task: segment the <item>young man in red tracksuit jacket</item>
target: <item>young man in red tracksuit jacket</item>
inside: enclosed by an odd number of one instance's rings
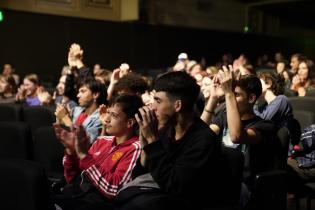
[[[89,149],[87,149],[87,140],[82,133],[82,128],[76,128],[69,132],[57,126],[55,128],[57,136],[65,147],[65,155],[63,161],[65,178],[68,184],[63,189],[60,195],[53,195],[53,201],[64,210],[69,209],[73,210],[80,209],[109,209],[111,206],[111,202],[121,187],[131,179],[131,173],[141,152],[140,144],[136,133],[137,123],[134,117],[138,110],[143,104],[141,98],[137,96],[127,95],[123,95],[113,99],[106,113],[102,114],[101,119],[105,127],[106,133],[112,136],[99,136]]]

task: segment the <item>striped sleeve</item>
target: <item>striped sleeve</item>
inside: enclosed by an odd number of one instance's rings
[[[140,142],[135,142],[127,147],[129,148],[124,148],[125,154],[120,158],[119,162],[114,171],[102,167],[109,167],[105,165],[94,164],[85,169],[86,173],[92,182],[107,198],[112,199],[116,196],[119,189],[121,187],[126,183],[130,181],[132,169],[133,169],[141,152]],[[81,160],[81,167],[84,167],[84,162],[89,163],[91,162],[90,158],[94,158],[90,155]]]
[[[70,183],[73,178],[79,173],[80,173],[79,163],[79,159],[76,156],[70,155],[65,154],[63,158],[64,174],[64,176],[67,182]]]

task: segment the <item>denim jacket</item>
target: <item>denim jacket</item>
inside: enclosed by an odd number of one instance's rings
[[[85,129],[90,139],[90,143],[92,144],[100,134],[102,128],[102,124],[99,118],[99,109],[96,109],[94,112],[85,119],[82,125]],[[75,124],[79,116],[84,110],[84,108],[79,106],[76,106],[71,110],[71,114],[72,122]]]

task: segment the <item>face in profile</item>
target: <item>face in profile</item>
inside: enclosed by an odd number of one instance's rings
[[[94,100],[92,91],[86,86],[84,85],[82,86],[81,86],[77,95],[79,105],[83,107],[89,107],[92,103],[93,105]]]
[[[66,75],[64,75],[60,77],[59,82],[56,88],[58,93],[58,95],[62,95],[64,94],[65,86],[66,79]]]
[[[308,76],[309,69],[308,68],[306,63],[305,62],[301,62],[299,65],[298,75],[301,81],[304,82],[307,80]]]
[[[162,91],[161,91],[154,93],[154,101],[152,105],[152,109],[155,111],[156,115],[159,125],[159,127],[163,127],[167,122],[173,118],[175,113],[174,102],[168,97],[166,92]]]
[[[128,129],[132,128],[133,125],[131,124],[130,123],[128,119],[126,114],[124,113],[119,105],[120,104],[114,104],[114,105],[108,108],[105,115],[105,121],[104,126],[105,124],[106,133],[113,136],[119,137],[125,134]]]

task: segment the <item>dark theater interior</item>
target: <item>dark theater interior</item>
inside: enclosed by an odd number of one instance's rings
[[[315,0],[22,0],[0,0],[0,198],[2,210],[225,210],[315,210]]]

